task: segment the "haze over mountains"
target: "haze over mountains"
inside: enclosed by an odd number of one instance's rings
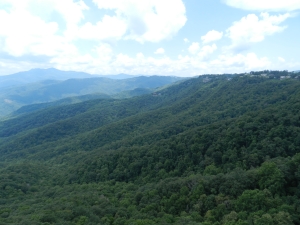
[[[21,85],[46,80],[65,80],[75,78],[73,79],[80,78],[89,78],[96,77],[89,74],[81,72],[66,71],[62,71],[55,69],[52,68],[48,69],[34,69],[9,75],[4,76],[0,76],[0,88],[4,88]]]
[[[4,88],[21,85],[46,80],[58,80],[77,79],[88,78],[103,77],[113,79],[126,79],[136,77],[134,76],[125,74],[111,75],[94,75],[82,72],[70,71],[62,71],[57,69],[51,68],[47,69],[34,69],[9,75],[4,76],[0,76],[0,88]]]
[[[118,98],[129,97],[150,92],[157,88],[184,79],[178,77],[156,76],[143,76],[135,77],[123,74],[112,76],[102,77],[80,72],[62,71],[54,69],[47,69],[45,70],[39,69],[29,71],[0,77],[0,117],[6,116],[10,113],[18,109],[23,106],[33,104],[50,102],[69,97],[73,97],[85,95],[84,99],[99,97],[107,98],[112,97]],[[76,102],[81,101],[79,97],[70,101],[68,102]],[[113,77],[115,79],[107,78],[109,77]],[[64,101],[66,104],[68,101]]]

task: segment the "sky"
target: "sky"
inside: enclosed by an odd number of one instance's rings
[[[120,0],[0,0],[0,75],[5,75],[37,68],[54,68],[62,70],[81,71],[93,74],[104,75],[111,75],[123,73],[133,75],[170,75],[187,77],[206,74],[241,73],[262,70],[300,70],[300,0]]]

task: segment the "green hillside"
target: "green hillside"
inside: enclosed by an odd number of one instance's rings
[[[177,77],[155,76],[147,77],[142,76],[133,78],[118,80],[101,77],[96,77],[81,79],[55,80],[45,80],[20,86],[15,86],[8,88],[2,88],[0,91],[0,118],[8,115],[24,106],[41,103],[47,103],[67,98],[76,97],[77,102],[87,99],[94,99],[96,94],[100,98],[102,94],[106,98],[110,96],[116,98],[125,98],[139,95],[151,92],[155,89],[184,79]],[[61,105],[62,101],[58,104],[54,103],[56,105]],[[69,76],[73,73],[69,71]],[[86,95],[83,97],[78,97],[78,96]],[[74,76],[79,75],[75,73]]]
[[[203,76],[185,81],[149,94],[126,99],[96,99],[70,105],[58,105],[34,111],[0,123],[0,224],[166,224],[300,224],[300,113],[300,88],[299,73],[291,74],[285,71],[264,71],[242,76],[236,75]]]

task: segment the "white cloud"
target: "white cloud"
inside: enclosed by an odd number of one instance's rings
[[[130,55],[123,52],[114,52],[114,48],[123,47],[124,42],[116,42],[116,40],[133,40],[141,42],[155,42],[173,37],[186,23],[185,8],[181,0],[113,0],[109,1],[93,0],[101,9],[112,10],[95,22],[84,21],[84,16],[88,9],[83,0],[45,0],[41,1],[31,0],[0,0],[0,52],[5,54],[0,54],[0,74],[6,74],[38,67],[45,68],[53,67],[64,70],[83,71],[96,74],[115,74],[120,73],[152,75],[157,74],[187,76],[206,73],[240,72],[270,68],[286,69],[299,67],[298,61],[292,65],[289,60],[278,57],[273,64],[265,57],[259,56],[253,53],[239,54],[231,51],[223,52],[221,56],[217,56],[218,45],[211,43],[222,38],[223,33],[213,30],[201,37],[201,42],[190,42],[187,38],[181,39],[181,44],[188,43],[187,47],[190,54],[184,55],[179,55],[177,59],[167,57],[163,48],[159,48],[153,53],[162,54],[151,57],[141,52],[135,53],[138,43],[133,44]],[[264,40],[268,36],[286,29],[282,24],[291,14],[271,16],[265,12],[259,16],[251,14],[234,23],[226,32],[226,36],[231,39],[232,43],[230,47],[236,49],[246,45]],[[18,58],[9,57],[5,59],[1,57],[7,54]]]
[[[158,54],[164,54],[165,52],[166,51],[162,48],[159,48],[153,53]]]
[[[132,58],[125,54],[114,54],[110,45],[102,43],[102,40],[108,40],[110,44],[112,40],[125,39],[132,39],[141,42],[149,41],[156,42],[174,36],[184,25],[186,21],[185,8],[182,0],[145,0],[145,1],[131,0],[93,1],[102,9],[112,10],[112,14],[103,16],[97,23],[92,23],[84,22],[84,11],[89,9],[83,0],[45,0],[41,1],[31,0],[1,0],[0,5],[0,51],[15,57],[22,57],[30,62],[30,57],[35,56],[47,56],[43,64],[36,64],[32,62],[32,67],[54,67],[66,70],[70,69],[91,72],[100,72],[104,73],[115,72],[115,67],[118,63],[123,67],[128,68],[131,64],[131,69],[135,71],[134,67],[138,60],[138,65],[144,65],[137,68],[146,70],[145,65],[149,65],[166,66],[169,59],[165,57],[159,59],[159,60],[147,58],[141,54],[137,54],[136,58]],[[83,46],[76,47],[76,41],[80,41],[85,40],[97,40],[88,46],[91,50],[80,48]],[[5,63],[6,68],[13,65],[16,68],[30,69],[29,64],[19,62],[15,64],[11,61]],[[160,48],[156,53],[163,54],[164,49]],[[62,17],[57,19],[52,16],[58,14]],[[172,4],[172,10],[169,9]],[[0,60],[4,63],[4,59]],[[82,49],[85,53],[81,52]]]
[[[216,41],[222,38],[223,34],[223,32],[219,32],[214,30],[209,31],[206,35],[205,35],[201,37],[202,42],[205,44],[211,42]]]
[[[200,56],[202,60],[203,59],[207,56],[211,54],[217,50],[217,45],[215,44],[211,45],[212,46],[208,45],[202,47],[200,53],[199,51],[198,56]]]
[[[64,0],[66,1],[52,0],[37,1],[31,0],[24,0],[20,1],[16,0],[3,0],[2,4],[5,3],[6,5],[0,12],[0,43],[2,43],[1,50],[13,56],[18,57],[28,54],[29,55],[39,55],[52,56],[71,51],[76,47],[68,40],[74,38],[74,36],[70,37],[62,35],[58,35],[59,31],[59,24],[56,22],[48,22],[48,16],[54,12],[60,13],[65,20],[66,28],[65,33],[71,33],[83,17],[82,11],[88,9],[84,2],[82,1],[73,2],[73,0]]]
[[[211,65],[217,68],[224,69],[231,72],[235,71],[239,71],[239,72],[243,71],[247,71],[263,69],[268,68],[271,66],[271,62],[268,58],[264,57],[259,58],[255,53],[249,53],[245,55],[241,54],[230,54],[220,55],[217,59],[210,62]]]
[[[300,8],[300,1],[298,0],[263,0],[265,1],[259,0],[223,0],[226,4],[230,6],[247,10],[271,11],[290,11],[299,10]]]
[[[45,65],[41,64],[29,64],[25,62],[17,62],[0,61],[0,73],[4,73],[1,68],[2,64],[12,72],[23,70],[27,70],[36,67],[54,67],[63,70],[82,71],[97,74],[119,74],[119,73],[152,75],[155,74],[168,75],[187,76],[204,74],[227,73],[238,73],[250,71],[269,69],[276,69],[280,70],[293,68],[293,70],[299,69],[299,64],[290,65],[286,63],[271,62],[267,57],[260,57],[253,53],[243,54],[225,53],[210,59],[208,56],[216,51],[217,47],[213,45],[204,46],[194,55],[179,55],[177,59],[171,59],[167,56],[157,57],[148,57],[140,52],[133,56],[122,53],[115,53],[110,45],[103,43],[94,48],[93,54],[80,54],[75,48],[73,52],[65,53],[53,58],[50,63]]]
[[[48,2],[52,5],[53,9],[60,13],[65,20],[67,29],[65,30],[64,35],[67,38],[71,40],[75,39],[78,29],[78,25],[84,18],[84,13],[83,15],[84,10],[88,10],[89,9],[87,5],[81,0],[78,1],[74,0],[63,0],[65,1],[57,0],[46,0],[42,2]]]
[[[142,0],[144,1],[136,0],[112,0],[108,1],[98,0],[92,0],[100,9],[106,9],[113,10],[115,13],[117,18],[127,24],[127,31],[130,33],[123,38],[128,39],[132,39],[142,43],[146,41],[153,42],[158,42],[162,40],[173,36],[184,26],[187,19],[185,13],[185,7],[182,0]],[[105,30],[98,31],[94,30],[98,32],[105,32]],[[172,10],[170,10],[170,6],[172,6]]]
[[[0,38],[4,44],[2,50],[11,55],[16,56],[20,56],[31,53],[35,55],[39,55],[40,53],[46,55],[53,55],[56,50],[63,46],[59,45],[59,38],[55,34],[58,29],[58,25],[54,22],[47,23],[42,20],[38,17],[36,17],[24,10],[19,9],[10,13],[0,10]],[[36,46],[40,46],[45,52],[39,52]]]
[[[136,54],[136,58],[140,60],[143,60],[145,57],[143,53],[140,52]]]
[[[63,34],[72,40],[76,34],[77,30],[77,26],[84,18],[83,11],[89,9],[87,5],[85,4],[83,0],[63,0],[65,1],[57,0],[45,0],[41,1],[31,0],[1,0],[7,7],[10,12],[21,10],[25,11],[36,17],[40,18],[44,21],[48,21],[54,13],[52,12],[56,12],[61,15],[65,22],[67,28]]]
[[[42,0],[46,2],[48,2],[47,1],[53,4],[55,10],[57,10],[64,18],[67,23],[67,25],[71,26],[75,24],[77,24],[83,19],[84,19],[83,11],[89,9],[87,5],[81,0],[77,1],[71,0],[63,0],[65,1],[57,0]]]
[[[112,63],[116,57],[110,45],[106,43],[100,43],[89,53],[84,54],[80,53],[77,49],[73,49],[73,51],[68,52],[64,52],[64,53],[54,57],[51,59],[50,64],[54,67],[59,69],[66,70],[84,71],[95,74],[99,74],[111,71]]]
[[[189,46],[188,51],[192,54],[196,54],[200,49],[199,43],[198,42],[194,42]]]
[[[226,36],[232,40],[232,44],[231,48],[235,49],[239,49],[252,43],[259,42],[263,41],[267,35],[271,35],[275,33],[283,31],[286,27],[279,25],[284,21],[292,15],[288,13],[281,15],[275,16],[271,16],[267,13],[261,13],[259,17],[254,14],[250,14],[243,18],[239,21],[233,23],[233,25],[229,28],[227,30]]]
[[[189,42],[189,39],[188,38],[184,38],[184,42],[187,43]]]
[[[78,33],[79,38],[86,39],[94,39],[98,40],[113,39],[119,39],[125,34],[127,27],[126,23],[123,21],[114,16],[113,17],[105,15],[102,21],[97,22],[97,24],[93,25],[89,22],[85,24],[81,27],[79,28]]]
[[[113,51],[110,45],[106,43],[103,43],[99,45],[94,49],[94,52],[96,52],[96,58],[100,60],[101,61],[103,62],[101,63],[108,62],[112,59],[113,53]]]
[[[188,50],[192,55],[196,55],[201,58],[198,59],[203,59],[217,50],[217,46],[216,44],[210,45],[206,45],[202,47],[199,46],[201,45],[197,42],[193,42],[189,47]]]

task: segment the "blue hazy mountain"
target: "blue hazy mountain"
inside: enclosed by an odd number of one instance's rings
[[[87,73],[81,72],[67,71],[63,71],[52,68],[48,68],[50,69],[33,69],[28,71],[20,72],[13,74],[4,76],[0,76],[0,88],[5,88],[13,86],[22,85],[26,84],[40,81],[45,80],[65,80],[73,78],[87,78],[96,77],[92,75]]]
[[[100,96],[106,95],[111,95],[115,98],[129,97],[151,92],[152,89],[171,84],[182,79],[178,77],[156,76],[145,77],[147,76],[134,77],[127,79],[112,79],[105,77],[99,77],[84,73],[60,71],[54,69],[42,70],[39,69],[26,72],[10,75],[15,79],[6,80],[2,85],[9,83],[16,86],[0,88],[0,117],[5,116],[23,106],[32,104],[52,102],[65,98],[86,95],[97,94]],[[73,76],[74,78],[70,79],[66,79]],[[121,76],[125,77],[124,74]],[[23,83],[22,85],[17,85]]]
[[[57,69],[51,68],[47,69],[33,69],[28,71],[20,72],[14,74],[2,76],[0,76],[0,89],[6,88],[14,86],[18,86],[30,83],[37,82],[45,80],[62,80],[75,79],[90,78],[101,77],[113,79],[127,79],[137,77],[137,76],[130,75],[122,73],[121,74],[113,75],[96,75],[83,72],[69,71],[62,71]],[[142,75],[137,75],[140,76],[144,76]]]
[[[121,74],[113,75],[107,75],[103,76],[105,75],[101,75],[99,76],[104,77],[112,79],[125,79],[134,78],[135,76],[122,73]]]

